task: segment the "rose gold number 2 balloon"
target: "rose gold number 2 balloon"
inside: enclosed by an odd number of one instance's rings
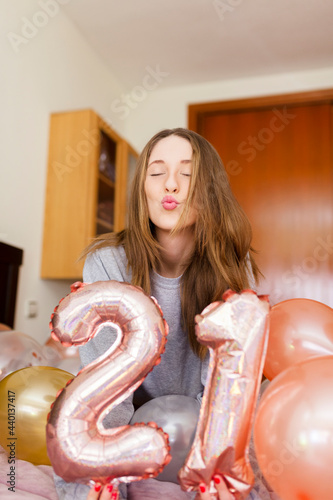
[[[47,426],[47,446],[50,459],[56,473],[67,481],[86,483],[97,480],[103,483],[113,482],[116,486],[119,481],[126,482],[156,476],[170,460],[168,439],[166,434],[153,423],[105,429],[102,422],[106,414],[133,392],[141,383],[150,370],[158,363],[165,346],[168,328],[157,302],[144,293],[142,289],[126,283],[108,281],[90,284],[76,283],[71,287],[72,291],[56,308],[50,324],[53,338],[57,338],[65,345],[81,345],[87,342],[106,324],[110,324],[118,330],[117,341],[101,356],[81,370],[58,396],[49,415]]]
[[[246,498],[253,484],[253,475],[248,456],[248,449],[256,402],[260,384],[267,344],[269,303],[266,296],[258,298],[254,291],[248,290],[238,294],[228,291],[223,296],[224,302],[215,302],[205,308],[201,315],[196,316],[196,334],[199,342],[209,347],[210,359],[207,379],[194,442],[185,463],[178,476],[183,489],[187,491],[197,490],[200,482],[205,483],[213,499],[217,494],[212,478],[216,473],[222,476],[229,490],[238,499]]]

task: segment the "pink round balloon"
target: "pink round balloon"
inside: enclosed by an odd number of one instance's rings
[[[267,378],[271,380],[282,371],[296,363],[315,356],[321,356],[333,354],[333,309],[326,305],[316,301],[308,299],[290,299],[277,304],[271,308],[270,315],[270,329],[268,347],[264,369],[264,373]]]
[[[259,465],[266,479],[277,494],[284,500],[332,500],[333,496],[332,470],[333,456],[333,355],[305,360],[289,368],[275,378],[265,390],[258,408],[254,426],[254,442]]]

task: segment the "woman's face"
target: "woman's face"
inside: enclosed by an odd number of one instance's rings
[[[176,225],[182,212],[184,204],[187,198],[188,194],[192,169],[192,146],[188,140],[175,135],[172,135],[161,140],[154,146],[148,161],[145,184],[145,191],[150,219],[155,226],[157,230],[170,232]],[[191,208],[185,222],[185,226],[192,226],[196,220],[196,210]]]

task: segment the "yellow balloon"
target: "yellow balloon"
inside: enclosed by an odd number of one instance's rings
[[[12,372],[0,381],[0,443],[7,452],[10,458],[26,460],[36,465],[51,465],[47,452],[46,443],[46,430],[47,416],[59,390],[64,387],[69,380],[73,379],[73,374],[57,368],[44,366],[32,366]]]

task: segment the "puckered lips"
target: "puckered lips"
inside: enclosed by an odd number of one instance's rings
[[[173,197],[168,195],[163,198],[161,203],[162,203],[163,208],[167,210],[174,210],[179,204],[179,202]]]

